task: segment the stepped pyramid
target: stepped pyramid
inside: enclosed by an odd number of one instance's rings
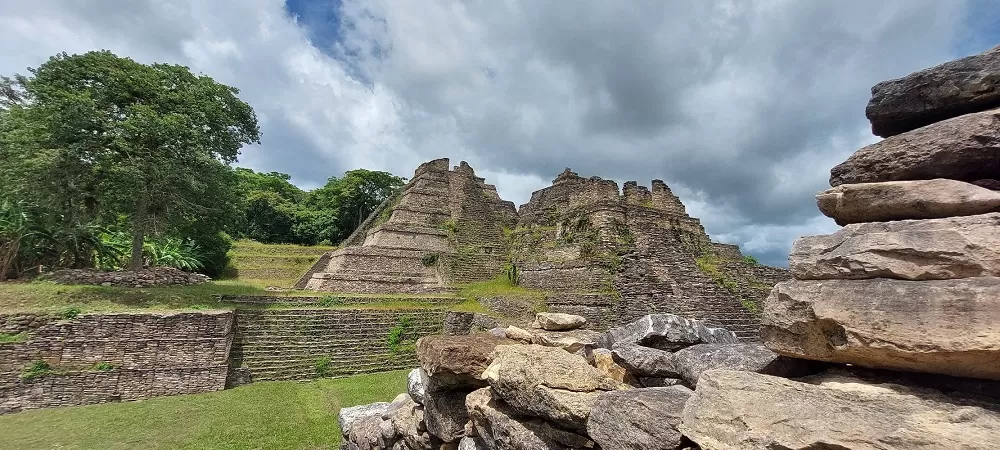
[[[385,202],[343,243],[343,247],[326,255],[296,283],[296,288],[320,291],[350,293],[401,293],[414,294],[447,292],[452,284],[491,279],[501,270],[506,260],[503,227],[513,224],[516,214],[513,203],[501,200],[494,186],[488,184],[464,161],[449,171],[449,158],[428,161],[417,168],[413,177],[399,193]]]

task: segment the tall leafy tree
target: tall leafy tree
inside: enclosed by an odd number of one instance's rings
[[[342,178],[330,178],[326,185],[309,193],[304,203],[309,209],[328,212],[326,218],[332,218],[333,222],[322,231],[324,239],[328,239],[332,242],[338,242],[346,238],[374,211],[376,207],[395,193],[403,186],[405,179],[386,172],[357,169],[346,172]]]
[[[48,162],[45,166],[82,186],[93,197],[80,200],[82,211],[100,210],[105,215],[127,215],[132,234],[131,269],[141,269],[143,244],[149,234],[194,227],[198,222],[225,222],[219,219],[234,213],[236,176],[228,164],[235,162],[243,144],[259,143],[260,131],[252,108],[237,97],[238,89],[217,82],[207,76],[193,74],[187,67],[167,64],[145,65],[104,50],[77,55],[58,54],[26,75],[0,82],[0,93],[9,123],[25,122],[15,141]]]

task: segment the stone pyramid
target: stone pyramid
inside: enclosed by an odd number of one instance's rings
[[[503,226],[512,224],[516,216],[514,205],[499,198],[495,186],[486,184],[465,161],[449,171],[449,159],[438,159],[420,165],[400,193],[381,205],[343,244],[342,248],[327,254],[298,281],[296,288],[330,292],[355,293],[402,293],[413,294],[446,292],[453,283],[490,279],[502,270],[505,259]]]

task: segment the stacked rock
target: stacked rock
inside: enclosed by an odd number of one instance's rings
[[[831,187],[817,196],[818,209],[844,227],[832,235],[802,237],[794,243],[789,259],[793,280],[777,284],[765,304],[761,337],[766,347],[784,356],[840,364],[824,374],[791,380],[745,372],[711,371],[703,374],[696,393],[686,405],[681,430],[705,449],[769,448],[956,448],[979,449],[998,448],[999,422],[1000,371],[1000,193],[996,191],[1000,177],[1000,49],[985,52],[875,85],[867,111],[874,133],[887,138],[862,149],[831,171]]]

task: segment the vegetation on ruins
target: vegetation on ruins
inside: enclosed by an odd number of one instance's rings
[[[116,368],[111,362],[101,361],[96,363],[92,366],[91,370],[95,371],[99,371],[101,372],[114,370]]]
[[[320,300],[317,304],[322,307],[326,307],[341,306],[347,304],[343,297],[331,295],[327,295],[320,299]]]
[[[386,342],[390,350],[393,354],[408,348],[412,346],[414,326],[412,318],[408,316],[399,317],[397,324],[389,331]]]
[[[0,332],[0,344],[5,343],[12,343],[23,342],[27,337],[27,333],[22,331],[23,332],[13,333]]]
[[[20,375],[21,379],[26,381],[35,379],[50,375],[58,375],[64,372],[51,367],[45,360],[37,360],[34,361],[23,369]]]
[[[144,450],[178,449],[268,448],[281,449],[308,448],[339,448],[340,432],[336,424],[340,408],[379,401],[390,401],[397,393],[406,390],[407,370],[337,378],[325,378],[306,383],[296,381],[260,382],[233,389],[204,394],[153,398],[138,402],[111,403],[74,408],[54,408],[25,411],[17,414],[0,415],[0,429],[5,430],[1,448],[89,448],[118,449],[135,448],[138,441]]]
[[[333,370],[332,359],[328,356],[324,356],[316,360],[315,367],[315,372],[317,377],[327,377],[332,375],[332,368]]]
[[[421,258],[421,262],[423,266],[430,267],[434,266],[438,263],[439,257],[439,253],[428,253]]]

